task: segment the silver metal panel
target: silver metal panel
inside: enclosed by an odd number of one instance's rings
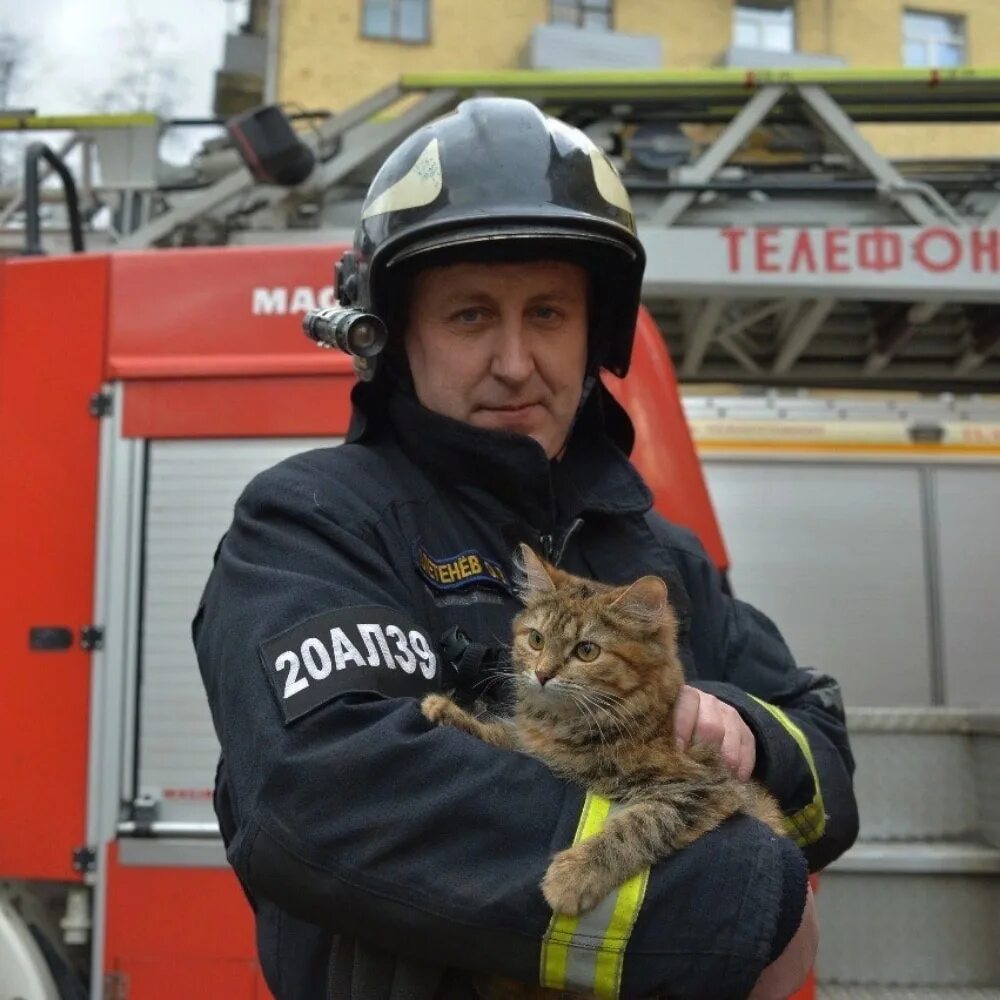
[[[120,841],[118,859],[122,865],[145,867],[181,867],[186,868],[209,867],[223,868],[228,865],[222,841],[218,837],[200,840],[165,838],[125,838]]]
[[[857,843],[844,855],[832,863],[827,870],[845,873],[906,874],[967,874],[1000,875],[1000,850],[974,841],[912,841],[891,843],[875,841]]]
[[[91,708],[89,724],[86,838],[96,857],[96,870],[85,877],[94,886],[92,956],[103,956],[108,886],[105,858],[107,845],[115,836],[119,807],[125,788],[126,765],[131,759],[130,748],[122,738],[123,726],[131,719],[130,694],[133,689],[138,614],[139,574],[138,556],[141,525],[144,450],[142,442],[122,438],[121,430],[123,390],[119,383],[111,388],[112,400],[110,415],[101,418],[93,622],[104,627],[104,643],[91,654]],[[103,965],[97,958],[91,964],[90,990],[93,997],[101,996]]]
[[[639,232],[649,263],[644,276],[643,291],[646,301],[687,296],[701,298],[720,296],[735,300],[831,298],[839,300],[910,300],[927,304],[923,323],[934,317],[939,310],[930,308],[950,302],[997,302],[1000,296],[996,273],[977,269],[968,230],[956,227],[946,229],[961,256],[955,268],[942,273],[922,251],[925,229],[920,226],[893,226],[891,231],[900,241],[900,266],[890,271],[877,271],[861,266],[869,241],[885,227],[854,224],[846,227],[843,268],[806,274],[791,265],[795,250],[801,239],[825,254],[825,228],[817,224],[776,225],[771,208],[773,233],[767,237],[768,263],[763,267],[757,249],[757,230],[746,224],[731,230],[731,218],[717,227],[706,217],[696,224],[687,216],[681,226],[671,224],[697,196],[689,191],[672,191],[645,223],[639,222]],[[695,166],[683,179],[685,183],[706,184],[710,178]],[[767,92],[766,86],[756,93],[759,97]],[[947,371],[953,375],[950,357]]]
[[[312,439],[249,439],[245,440],[161,441],[150,444],[145,535],[144,587],[138,739],[139,793],[152,795],[160,801],[159,820],[214,823],[210,797],[218,749],[190,637],[190,623],[211,567],[216,545],[231,522],[233,505],[247,482],[260,471],[297,452],[335,442]]]
[[[169,838],[179,840],[194,840],[217,839],[220,835],[219,825],[214,821],[182,821],[157,819],[148,823],[131,820],[122,821],[118,825],[119,838]]]
[[[895,708],[855,707],[848,710],[847,720],[851,733],[958,733],[978,736],[1000,736],[1000,709],[988,709],[935,706],[928,708]]]
[[[799,662],[828,672],[840,679],[848,705],[928,705],[931,697],[931,663],[927,619],[928,612],[918,471],[910,468],[743,461],[706,460],[703,465],[733,565],[731,577],[735,593],[774,618]]]
[[[973,744],[969,735],[961,733],[915,733],[897,732],[876,733],[849,730],[856,763],[854,784],[861,821],[860,838],[867,840],[949,839],[975,836],[979,822],[976,783],[973,771]]]
[[[944,655],[943,651],[940,558],[940,538],[936,527],[938,519],[933,473],[929,467],[923,467],[919,470],[923,526],[925,571],[927,586],[928,627],[931,661],[933,665],[931,681],[931,700],[935,706],[945,705]]]
[[[826,986],[820,985],[817,992],[818,1000],[1000,1000],[1000,988],[897,987],[889,986]]]
[[[1000,987],[1000,951],[996,946],[997,921],[1000,916],[1000,876],[973,875],[849,874],[830,870],[823,875],[817,903],[822,930],[817,965],[817,977],[825,983],[944,987]]]
[[[974,772],[978,796],[980,832],[984,840],[996,847],[1000,847],[1000,735],[983,735],[975,737],[973,744]]]
[[[522,58],[525,68],[541,70],[628,69],[659,69],[663,64],[662,41],[658,36],[636,35],[607,30],[589,30],[570,25],[556,24],[539,24],[533,30]]]
[[[857,766],[855,785],[861,819],[860,840],[868,841],[965,839],[1000,847],[1000,712],[941,707],[920,710],[867,708],[848,711],[848,725]]]
[[[939,598],[942,606],[942,637],[945,695],[948,704],[1000,707],[1000,630],[996,621],[1000,600],[1000,534],[997,528],[997,512],[1000,508],[1000,469],[976,467],[936,468],[932,473],[936,505],[940,576]]]

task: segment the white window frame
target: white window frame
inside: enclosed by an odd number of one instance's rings
[[[796,29],[795,6],[793,2],[780,4],[763,2],[757,3],[750,2],[742,3],[737,2],[733,7],[733,17],[732,26],[734,46],[765,51],[788,53],[796,51]],[[766,28],[773,26],[789,27],[789,43],[787,48],[766,44]],[[754,29],[757,37],[755,43],[749,44],[737,40],[737,27],[741,23]]]
[[[375,33],[367,29],[367,13],[370,0],[361,0],[360,34],[363,39],[418,45],[431,43],[431,0],[417,0],[423,5],[423,33],[421,38],[411,38],[403,37],[401,31],[401,7],[400,0],[387,0],[390,16],[390,28],[388,33]]]
[[[903,9],[902,43],[902,64],[907,67],[945,67],[950,68],[955,65],[966,65],[968,60],[966,20],[964,15],[908,8]],[[919,27],[914,25],[912,18],[941,21],[948,29],[949,36],[946,41],[931,34],[921,34]],[[958,63],[942,63],[940,56],[940,48],[951,46],[959,48],[960,58]],[[910,45],[924,46],[926,50],[926,62],[915,62],[908,61],[908,49]]]
[[[614,30],[614,0],[549,0],[549,24],[570,24],[580,28],[588,28],[585,22],[587,14],[599,14],[606,15],[607,25],[599,28],[592,28],[588,30]],[[565,9],[570,7],[574,8],[571,20],[556,17],[557,8]]]

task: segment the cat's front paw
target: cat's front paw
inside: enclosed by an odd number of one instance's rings
[[[550,864],[542,883],[543,895],[553,911],[573,916],[589,912],[615,887],[609,875],[598,867],[590,858],[588,853],[579,846],[558,852]]]
[[[447,724],[452,713],[457,707],[448,696],[440,694],[428,694],[421,700],[421,712],[431,722],[435,724]]]

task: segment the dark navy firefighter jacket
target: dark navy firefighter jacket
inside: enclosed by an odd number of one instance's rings
[[[626,457],[632,430],[619,407],[599,388],[581,410],[564,457],[553,463],[529,437],[478,429],[430,412],[400,389],[344,445],[302,453],[255,477],[239,499],[193,626],[199,662],[222,752],[215,800],[229,858],[255,908],[261,965],[275,997],[421,1000],[474,998],[474,975],[493,974],[606,997],[738,998],[746,996],[763,968],[785,948],[801,920],[807,875],[842,853],[857,835],[851,757],[837,685],[826,675],[798,668],[772,622],[727,594],[697,538],[651,511],[651,494]],[[736,707],[757,737],[757,777],[776,794],[787,816],[788,839],[741,814],[635,879],[579,920],[551,914],[538,886],[553,854],[600,827],[609,804],[556,776],[531,756],[493,748],[449,727],[432,727],[420,714],[419,699],[428,692],[457,689],[460,697],[497,696],[505,686],[493,652],[507,643],[518,604],[511,590],[511,552],[523,540],[570,572],[619,585],[651,572],[664,578],[680,622],[680,649],[688,680]]]

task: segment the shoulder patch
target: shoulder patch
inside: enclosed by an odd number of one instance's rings
[[[261,643],[259,647],[259,657],[286,725],[339,695],[350,692],[374,692],[389,697],[409,696],[418,697],[441,688],[441,668],[434,646],[425,631],[397,611],[377,606],[359,606],[324,612]]]
[[[497,587],[510,594],[511,588],[507,575],[498,562],[473,549],[466,550],[453,555],[441,557],[432,556],[423,545],[418,545],[416,551],[416,568],[421,577],[435,590],[449,591],[477,584]]]

